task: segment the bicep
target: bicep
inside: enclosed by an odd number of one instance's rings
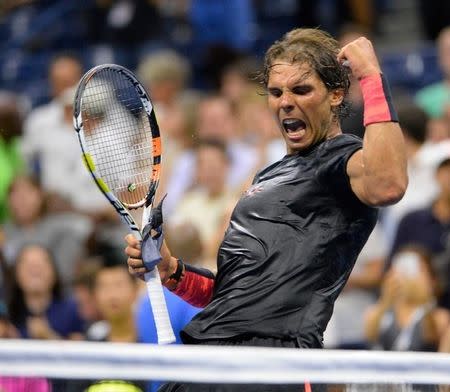
[[[365,186],[363,154],[363,150],[361,148],[351,156],[347,163],[346,171],[349,178],[352,191],[361,202],[367,205],[372,205],[371,203]]]

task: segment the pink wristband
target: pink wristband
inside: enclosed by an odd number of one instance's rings
[[[371,75],[364,78],[359,81],[363,97],[364,105],[364,127],[374,123],[387,122],[398,122],[397,114],[393,106],[389,86],[382,74],[378,74],[376,75]]]

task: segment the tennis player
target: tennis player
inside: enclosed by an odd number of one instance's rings
[[[239,345],[314,348],[322,348],[322,335],[332,314],[334,301],[345,285],[357,257],[373,228],[377,218],[377,207],[394,203],[401,199],[407,186],[405,148],[386,79],[383,75],[371,42],[362,36],[340,50],[336,41],[326,33],[317,29],[295,29],[273,44],[266,53],[262,78],[267,90],[269,107],[276,118],[286,145],[287,156],[258,173],[252,185],[237,203],[218,253],[218,275],[194,267],[176,258],[164,244],[161,250],[163,259],[158,266],[163,284],[190,304],[205,307],[182,331],[182,340],[189,344]],[[350,134],[342,134],[339,121],[346,108],[345,100],[349,85],[349,71],[358,79],[364,97],[364,140]],[[128,235],[126,252],[131,273],[140,276],[144,270],[138,241]]]

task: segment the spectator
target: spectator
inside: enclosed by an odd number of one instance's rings
[[[198,106],[196,122],[197,126],[197,133],[200,140],[205,139],[213,139],[225,144],[230,161],[230,170],[228,171],[227,186],[233,190],[240,190],[243,185],[254,175],[257,162],[256,150],[239,139],[238,123],[230,102],[221,96],[212,96],[202,99]],[[184,158],[184,162],[175,168],[167,185],[167,189],[168,195],[165,201],[165,216],[169,217],[178,204],[185,192],[195,184],[195,152],[189,151]]]
[[[150,93],[158,120],[158,125],[162,131],[161,135],[164,153],[161,180],[159,190],[164,194],[173,173],[179,169],[184,172],[183,167],[192,165],[192,157],[189,151],[193,143],[193,135],[195,131],[194,116],[198,99],[193,92],[188,92],[186,88],[190,78],[191,70],[188,61],[174,51],[165,49],[155,52],[144,58],[138,66],[138,77]],[[172,197],[176,197],[172,186],[170,190],[169,200],[165,207],[169,204]],[[180,183],[184,184],[183,177]],[[180,189],[185,190],[181,184]],[[175,189],[179,188],[177,183]]]
[[[257,87],[256,78],[261,67],[257,59],[250,57],[244,57],[226,66],[222,73],[220,83],[220,94],[227,99],[233,106],[234,109],[244,97],[248,95],[248,92],[255,93],[255,85]]]
[[[427,143],[426,137],[428,122],[428,117],[425,111],[424,111],[414,104],[405,104],[398,109],[399,122],[404,138],[408,163],[408,174],[409,180],[408,187],[403,198],[397,204],[390,206],[383,211],[383,228],[388,238],[393,238],[397,229],[398,224],[407,213],[426,206],[436,197],[438,191],[434,173],[435,166],[434,161],[434,157],[439,149],[434,146]]]
[[[450,237],[450,143],[443,147],[443,153],[435,171],[435,175],[439,188],[439,192],[436,199],[425,208],[411,212],[402,219],[399,225],[391,251],[391,255],[396,253],[402,247],[409,244],[420,245],[434,256],[436,256],[445,250],[447,242]],[[446,147],[449,148],[446,152]],[[423,191],[418,189],[419,192]]]
[[[45,245],[54,253],[64,284],[71,282],[73,275],[73,269],[76,261],[81,256],[82,246],[92,229],[92,223],[84,217],[73,213],[60,213],[48,214],[47,209],[47,204],[44,193],[36,180],[26,176],[18,176],[9,188],[8,199],[8,205],[11,215],[10,220],[4,224],[0,230],[4,237],[4,245],[3,250],[7,262],[12,265],[19,251],[25,243],[32,241],[37,241]]]
[[[199,145],[196,152],[197,166],[196,164],[197,180],[197,184],[193,189],[186,193],[182,200],[178,204],[173,214],[172,222],[189,222],[193,224],[199,232],[201,240],[205,247],[209,249],[209,243],[214,240],[214,236],[220,224],[226,208],[233,196],[227,188],[226,181],[229,169],[229,160],[224,143],[211,140],[203,140]]]
[[[107,243],[102,245],[103,253],[100,257],[101,262],[95,274],[93,282],[93,296],[100,320],[92,324],[87,333],[87,339],[93,341],[135,343],[142,342],[138,329],[138,324],[135,317],[135,309],[139,291],[137,279],[129,274],[125,260],[122,260],[122,254],[112,247],[108,247]],[[147,383],[137,381],[133,381],[132,385],[145,389]]]
[[[7,204],[6,202],[8,189],[13,180],[23,169],[23,160],[18,146],[19,138],[22,134],[22,117],[20,110],[18,99],[14,94],[0,91],[0,223],[5,221],[7,217]]]
[[[416,97],[417,102],[426,112],[431,118],[438,118],[443,116],[444,112],[444,107],[450,104],[450,90],[449,86],[450,80],[450,25],[441,30],[436,42],[437,46],[439,63],[443,74],[443,81],[425,87],[417,92]]]
[[[231,188],[239,189],[245,181],[256,173],[255,166],[257,159],[256,151],[239,139],[240,133],[238,129],[238,123],[231,104],[225,98],[218,96],[211,96],[203,100],[200,104],[198,110],[198,135],[200,139],[215,139],[225,143],[230,159],[230,169],[227,183]]]
[[[104,197],[98,190],[89,173],[86,169],[81,158],[79,144],[73,126],[73,102],[75,91],[75,87],[82,75],[82,65],[78,59],[72,56],[64,54],[55,58],[50,67],[49,76],[54,99],[48,104],[38,108],[31,112],[25,123],[25,132],[23,142],[23,150],[29,166],[37,173],[43,188],[52,197],[48,207],[58,211],[80,211],[91,214],[98,218],[100,216],[116,216]]]
[[[69,298],[64,297],[60,280],[57,271],[55,262],[50,252],[43,246],[36,244],[28,244],[23,247],[19,253],[14,268],[9,306],[9,312],[12,322],[23,338],[42,339],[80,339],[82,335],[83,322],[77,312],[75,303]]]
[[[87,334],[88,340],[116,342],[139,342],[137,329],[134,317],[134,308],[138,293],[138,285],[136,279],[128,273],[127,267],[125,261],[120,260],[119,257],[112,252],[106,252],[103,258],[103,262],[96,272],[93,287],[93,294],[96,305],[101,321],[92,325]]]
[[[248,90],[245,95],[241,96],[236,105],[236,110],[239,123],[239,129],[242,133],[241,137],[243,141],[255,148],[257,159],[254,168],[255,173],[259,170],[283,158],[286,154],[286,150],[285,145],[272,114],[269,109],[265,97],[260,94],[253,88]],[[254,178],[248,177],[248,186]]]
[[[392,266],[382,282],[380,298],[377,303],[370,308],[366,315],[366,336],[375,347],[385,350],[408,351],[437,351],[440,340],[449,323],[449,315],[448,311],[436,307],[436,294],[434,288],[436,277],[433,271],[429,255],[419,248],[410,246],[401,249],[394,256]]]
[[[368,349],[369,345],[365,335],[364,326],[364,312],[372,305],[376,302],[377,294],[381,280],[384,263],[387,252],[386,245],[380,225],[377,224],[360,254],[344,289],[336,301],[333,314],[327,328],[325,336],[325,346],[341,349]]]
[[[77,307],[79,313],[85,323],[84,331],[87,331],[91,325],[100,320],[100,316],[97,307],[94,296],[94,289],[95,277],[100,267],[101,259],[98,257],[89,257],[80,262],[74,272],[74,278],[72,282],[72,291]]]

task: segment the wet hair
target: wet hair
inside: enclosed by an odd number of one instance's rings
[[[340,49],[337,41],[330,35],[322,30],[310,28],[298,28],[287,33],[270,47],[265,54],[263,71],[259,79],[262,84],[267,87],[271,70],[280,60],[288,62],[292,64],[308,64],[311,68],[317,74],[324,84],[328,91],[342,89],[344,93],[344,101],[335,109],[335,113],[338,118],[342,118],[349,114],[349,104],[345,98],[348,94],[348,90],[350,85],[349,73],[349,69],[341,64],[337,58]]]

